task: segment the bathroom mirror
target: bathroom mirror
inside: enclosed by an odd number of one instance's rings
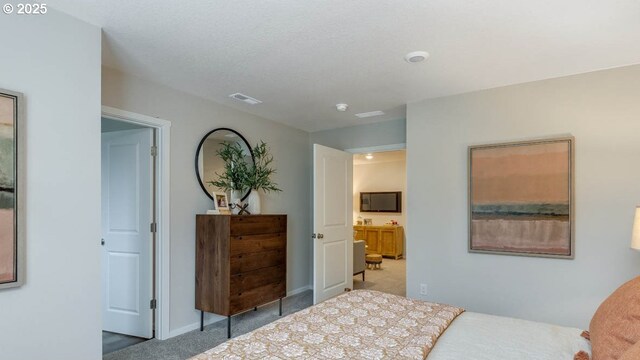
[[[213,192],[220,194],[225,193],[224,190],[213,187],[209,182],[219,178],[216,174],[220,174],[224,172],[224,162],[217,154],[218,150],[222,147],[224,143],[236,143],[240,145],[245,155],[245,159],[252,167],[254,163],[253,155],[251,147],[247,141],[241,134],[234,130],[226,128],[218,128],[207,133],[202,139],[199,144],[196,152],[195,165],[197,178],[202,189],[209,198],[213,199]],[[249,194],[250,190],[247,190],[242,196],[243,201]]]

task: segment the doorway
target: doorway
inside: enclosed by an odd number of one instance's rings
[[[103,297],[101,304],[103,327],[103,354],[153,338],[163,340],[170,337],[169,324],[169,207],[169,188],[170,170],[169,165],[170,121],[102,106],[102,236],[101,240]]]
[[[102,218],[101,263],[103,338],[103,352],[114,351],[153,337],[155,275],[154,266],[156,210],[155,186],[156,180],[156,138],[155,129],[145,126],[102,117],[102,142],[101,146],[102,170]]]
[[[407,196],[406,189],[406,150],[400,150],[376,152],[358,151],[353,156],[353,207],[354,241],[354,289],[368,289],[406,296],[406,245],[404,227],[406,223]]]

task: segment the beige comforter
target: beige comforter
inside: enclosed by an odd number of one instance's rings
[[[283,318],[247,334],[237,337],[193,358],[195,360],[224,359],[420,359],[425,359],[438,338],[455,318],[465,310],[460,308],[410,299],[395,295],[366,290],[357,290],[342,295]]]

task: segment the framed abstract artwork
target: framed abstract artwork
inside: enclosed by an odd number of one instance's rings
[[[0,89],[0,289],[21,286],[25,280],[25,242],[24,217],[25,213],[24,202],[24,172],[25,168],[24,161],[24,137],[23,94]]]
[[[468,184],[469,198],[469,252],[530,256],[550,257],[574,259],[574,153],[575,139],[571,137],[559,138],[476,146],[469,147],[468,154],[469,180]]]

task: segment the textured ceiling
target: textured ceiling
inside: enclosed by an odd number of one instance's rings
[[[344,0],[307,1],[293,0],[267,1],[87,0],[50,0],[49,6],[103,27],[103,61],[104,65],[304,130],[313,131],[399,118],[403,118],[406,103],[424,99],[638,63],[640,59],[640,2],[633,0],[474,0],[400,0],[396,1]],[[416,64],[404,63],[403,56],[412,50],[426,50],[432,55],[427,62]],[[264,101],[259,105],[251,106],[229,98],[236,91]],[[386,116],[358,120],[354,113],[385,110]],[[346,113],[336,112],[334,104],[346,101],[350,106]]]

